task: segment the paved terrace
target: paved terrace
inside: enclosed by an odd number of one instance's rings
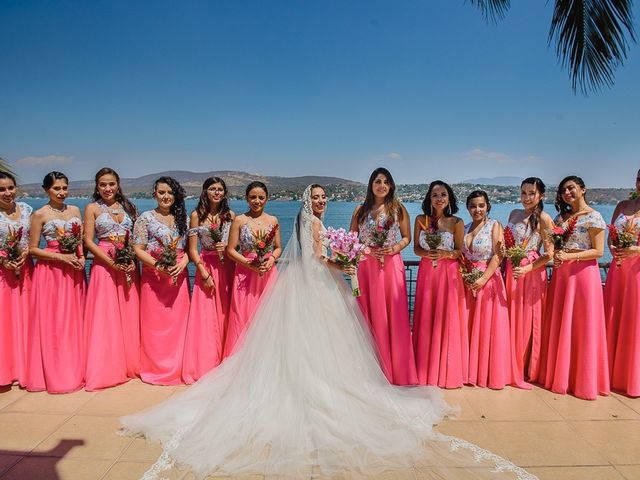
[[[448,401],[461,407],[460,419],[444,421],[438,428],[441,432],[458,436],[495,452],[526,468],[544,480],[640,480],[640,399],[632,399],[615,394],[591,402],[554,394],[538,388],[528,392],[509,387],[502,391],[467,387],[444,392]],[[158,387],[132,381],[126,384],[99,392],[80,392],[64,395],[50,395],[46,393],[28,393],[16,387],[0,387],[0,480],[121,480],[138,479],[159,455],[159,447],[141,440],[116,435],[118,417],[151,406],[187,387]],[[419,465],[409,470],[391,472],[371,478],[389,480],[417,480],[431,478]],[[166,477],[174,480],[193,479],[190,473],[170,472]],[[263,476],[233,477],[244,480],[261,480]],[[345,478],[363,480],[361,475],[346,475]]]

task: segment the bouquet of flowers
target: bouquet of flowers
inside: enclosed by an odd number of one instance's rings
[[[61,226],[57,227],[57,239],[60,252],[65,253],[70,253],[74,254],[78,257],[82,256],[81,248],[83,237],[81,224],[77,222],[71,222],[71,228],[68,230]]]
[[[127,230],[122,241],[118,236],[110,236],[110,239],[114,247],[114,250],[109,252],[109,255],[116,265],[121,265],[125,266],[134,263],[136,258],[130,238],[130,232]],[[132,277],[129,272],[125,272],[127,285],[131,287],[132,281]]]
[[[256,263],[259,265],[263,263],[270,256],[273,249],[273,242],[279,227],[278,223],[272,226],[267,230],[258,230],[253,233],[254,240],[253,251],[256,255]],[[260,277],[264,274],[260,273]]]
[[[514,234],[510,227],[506,227],[504,231],[504,240],[503,255],[509,259],[513,268],[519,267],[523,259],[527,258],[527,252],[526,248],[528,244],[529,238],[525,237],[521,243],[516,243]]]
[[[344,228],[336,229],[329,227],[322,234],[322,238],[328,245],[331,250],[332,254],[331,260],[335,261],[338,265],[345,267],[350,265],[356,267],[364,255],[369,252],[367,247],[359,241],[357,232],[349,231],[348,233]],[[356,272],[350,278],[353,296],[358,297],[361,295]]]
[[[218,243],[223,242],[224,237],[223,226],[222,224],[210,224],[209,227],[209,233],[211,238],[213,242]],[[218,257],[221,264],[224,264],[224,254],[218,250]]]
[[[20,245],[23,237],[23,226],[21,226],[16,230],[9,226],[8,229],[8,233],[3,243],[0,247],[0,256],[6,258],[10,262],[17,261],[22,257],[23,251]],[[20,270],[16,268],[15,274],[18,279],[20,278]]]
[[[149,252],[156,261],[156,267],[164,269],[169,269],[177,264],[177,246],[179,237],[171,238],[170,236],[166,241],[156,235],[156,240],[160,246],[154,249]],[[172,276],[172,283],[175,287],[177,283],[177,279]]]
[[[574,216],[567,222],[563,222],[562,225],[557,225],[547,232],[553,242],[555,250],[562,250],[566,242],[574,232],[575,230],[578,217]]]
[[[625,249],[638,244],[639,240],[638,231],[635,225],[631,220],[627,220],[622,229],[618,229],[615,225],[611,224],[607,225],[609,232],[611,243],[616,249]],[[617,266],[621,266],[621,261],[619,258],[616,262]]]
[[[393,227],[394,221],[393,217],[388,217],[385,219],[383,219],[377,223],[375,227],[370,231],[369,238],[370,245],[376,248],[383,248],[386,246],[391,228]],[[384,266],[384,257],[383,256],[379,259],[381,266]]]
[[[424,239],[430,250],[437,250],[438,246],[442,243],[442,238],[439,231],[438,224],[438,219],[434,216],[428,217],[428,223],[426,226],[422,226],[424,234]],[[437,269],[438,263],[437,259],[432,259],[432,267]]]
[[[461,256],[460,263],[460,269],[462,277],[466,286],[470,288],[475,282],[483,276],[484,271],[477,267],[473,265],[473,263],[466,258]],[[471,289],[474,299],[476,296],[475,290]]]

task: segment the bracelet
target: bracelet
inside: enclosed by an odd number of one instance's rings
[[[579,262],[580,262],[581,258],[580,257],[580,252],[577,252],[576,255],[576,261]]]

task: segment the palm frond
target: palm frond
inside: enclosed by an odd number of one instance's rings
[[[467,0],[473,5],[477,7],[481,12],[486,21],[495,23],[495,22],[504,18],[506,13],[510,7],[510,0]]]
[[[0,171],[6,172],[11,174],[15,176],[15,174],[10,168],[8,163],[4,158],[0,157]]]
[[[548,39],[549,43],[556,41],[556,53],[563,66],[568,68],[573,90],[577,91],[578,86],[585,95],[590,91],[598,91],[604,86],[612,86],[614,82],[614,74],[616,69],[626,58],[629,45],[628,37],[635,42],[631,11],[633,0],[556,0]]]

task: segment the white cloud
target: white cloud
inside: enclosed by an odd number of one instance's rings
[[[74,156],[50,155],[45,156],[34,156],[24,157],[16,161],[15,164],[17,166],[44,166],[67,165],[72,164],[74,160]]]
[[[396,152],[391,152],[386,155],[386,156],[388,159],[395,160],[399,160],[402,158],[400,154]]]

